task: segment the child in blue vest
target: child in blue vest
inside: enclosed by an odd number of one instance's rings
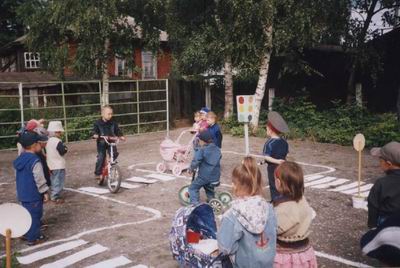
[[[44,241],[45,237],[40,233],[41,224],[41,220],[43,213],[43,202],[49,200],[49,196],[47,192],[49,189],[43,171],[43,167],[37,154],[41,149],[39,142],[41,141],[41,137],[37,133],[31,132],[23,132],[19,138],[19,142],[24,149],[24,152],[15,160],[13,164],[16,171],[16,178],[17,198],[21,203],[29,212],[32,218],[32,224],[25,236],[30,246],[38,244]]]
[[[222,140],[223,138],[221,130],[219,125],[217,122],[217,116],[214,112],[210,111],[207,115],[207,122],[209,126],[208,129],[210,132],[211,133],[214,144],[221,149],[222,145]]]
[[[267,169],[269,185],[270,187],[271,201],[276,201],[280,196],[275,185],[275,179],[274,172],[278,165],[284,162],[289,151],[289,146],[286,140],[280,136],[283,134],[289,132],[289,129],[285,121],[278,112],[270,112],[268,115],[268,121],[266,129],[267,131],[268,140],[265,144],[263,150],[264,160],[268,165]]]

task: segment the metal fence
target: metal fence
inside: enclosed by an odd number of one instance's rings
[[[62,121],[65,129],[64,137],[66,142],[88,139],[94,122],[100,115],[102,103],[102,85],[100,80],[92,80],[88,81],[73,81],[25,82],[0,82],[0,149],[13,148],[15,144],[16,131],[29,120],[43,118],[47,121],[56,120]],[[108,97],[109,103],[114,109],[114,118],[119,124],[124,133],[129,135],[147,132],[164,131],[169,131],[169,121],[168,80],[110,80]]]

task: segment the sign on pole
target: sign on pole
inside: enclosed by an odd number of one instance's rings
[[[237,103],[237,107],[238,121],[244,123],[245,141],[245,150],[247,156],[250,153],[249,150],[249,136],[248,123],[253,119],[253,115],[255,107],[255,100],[254,95],[240,95],[236,97]]]

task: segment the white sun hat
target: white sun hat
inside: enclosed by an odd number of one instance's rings
[[[50,121],[47,129],[48,132],[64,132],[64,127],[63,129],[62,122],[60,121]]]

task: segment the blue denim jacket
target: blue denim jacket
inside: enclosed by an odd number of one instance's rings
[[[221,172],[220,167],[220,160],[222,156],[219,148],[215,144],[211,143],[198,148],[195,152],[194,157],[192,161],[190,166],[190,170],[194,170],[198,167],[198,176],[204,180],[211,182],[215,182],[219,181]]]
[[[218,244],[220,252],[230,256],[234,267],[258,268],[259,267],[273,267],[274,260],[276,252],[276,230],[277,226],[276,217],[272,205],[260,196],[254,196],[243,199],[233,200],[231,208],[224,214],[220,229],[217,235]]]

